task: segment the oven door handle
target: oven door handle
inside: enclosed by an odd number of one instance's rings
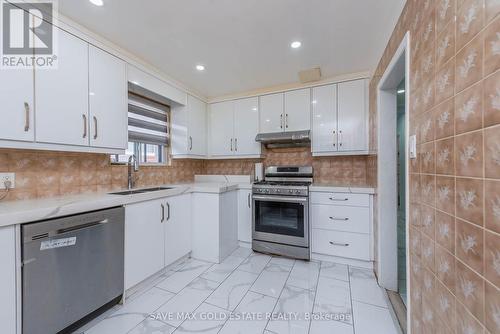
[[[294,197],[274,196],[255,196],[254,194],[253,198],[254,200],[265,201],[289,202],[296,203],[304,203],[308,201],[308,197]]]

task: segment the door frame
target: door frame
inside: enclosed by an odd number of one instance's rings
[[[378,187],[377,192],[378,210],[377,214],[378,228],[378,244],[377,249],[378,253],[377,270],[379,284],[389,290],[398,291],[397,239],[397,151],[396,147],[397,94],[397,86],[405,77],[405,159],[406,163],[405,168],[406,197],[405,202],[406,214],[406,258],[407,296],[410,296],[409,273],[409,155],[408,147],[409,139],[410,83],[410,32],[407,32],[381,78],[377,87],[377,108],[378,112],[377,123],[377,146],[378,151],[377,166],[377,181]],[[408,298],[407,307],[410,312],[410,298]]]

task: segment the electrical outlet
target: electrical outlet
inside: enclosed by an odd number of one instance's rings
[[[11,182],[10,189],[11,189],[15,188],[15,173],[0,173],[0,189],[5,189],[5,181],[9,181]]]

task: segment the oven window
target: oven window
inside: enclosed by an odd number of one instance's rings
[[[255,201],[255,230],[258,232],[262,232],[301,237],[304,237],[304,205],[296,203],[265,201]]]

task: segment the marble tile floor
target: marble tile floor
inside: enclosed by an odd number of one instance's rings
[[[193,259],[187,259],[157,279],[149,286],[129,297],[124,305],[118,305],[75,332],[75,334],[122,334],[215,333],[232,334],[236,333],[277,334],[287,333],[322,334],[328,333],[349,334],[381,333],[389,334],[401,332],[389,308],[389,301],[384,290],[378,286],[372,271],[328,262],[293,260],[255,253],[245,248],[239,248],[219,265]]]

